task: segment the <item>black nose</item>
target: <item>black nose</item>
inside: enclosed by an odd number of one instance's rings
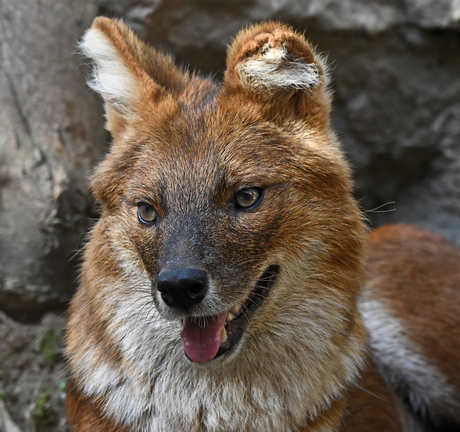
[[[160,293],[163,300],[167,305],[184,311],[188,311],[193,306],[201,302],[207,293],[208,287],[208,276],[206,272],[200,269],[187,268],[167,271],[160,273],[157,283],[157,288]]]

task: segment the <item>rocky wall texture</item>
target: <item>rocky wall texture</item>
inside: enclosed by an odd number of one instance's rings
[[[63,306],[71,294],[76,264],[72,257],[81,245],[79,241],[86,229],[93,205],[89,197],[87,182],[92,164],[105,149],[106,135],[103,129],[102,107],[96,97],[88,92],[84,80],[83,58],[75,53],[77,40],[91,23],[97,12],[97,6],[90,0],[78,1],[29,0],[13,1],[2,0],[0,18],[1,63],[0,68],[0,308],[15,318],[26,321],[37,320],[46,310]]]
[[[0,311],[0,432],[64,432],[68,431],[65,407],[65,395],[67,372],[62,354],[63,350],[63,329],[65,318],[61,316],[47,314],[38,323],[25,325],[12,320]]]

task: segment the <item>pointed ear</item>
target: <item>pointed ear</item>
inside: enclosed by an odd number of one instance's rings
[[[107,121],[107,129],[113,134],[115,139],[124,132],[128,123],[139,111],[141,106],[157,103],[170,92],[179,91],[184,85],[188,76],[177,69],[171,58],[163,55],[141,41],[123,22],[103,17],[99,17],[94,20],[92,27],[85,34],[80,44],[81,49],[85,55],[94,61],[93,73],[92,77],[88,83],[90,87],[101,95],[105,101]]]
[[[268,22],[255,25],[239,33],[228,50],[227,61],[227,68],[224,81],[224,93],[229,95],[238,94],[262,103],[267,114],[276,117],[294,116],[304,118],[309,122],[324,123],[329,121],[330,101],[329,94],[327,90],[327,75],[325,66],[323,62],[303,36],[295,31],[289,26],[274,22]]]

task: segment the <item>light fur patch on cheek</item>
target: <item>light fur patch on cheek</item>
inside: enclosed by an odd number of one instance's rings
[[[245,61],[239,66],[241,79],[250,87],[272,89],[280,88],[285,89],[309,90],[319,85],[323,81],[317,66],[313,63],[307,63],[302,59],[290,57],[285,47],[272,47],[268,44],[262,51],[262,55],[255,58],[251,58]]]
[[[116,49],[101,31],[94,29],[90,29],[84,36],[79,46],[83,53],[94,61],[95,65],[92,76],[87,84],[121,112],[125,112],[129,111],[129,107],[133,105],[138,91],[138,86],[135,78],[128,68],[124,64],[122,59]]]

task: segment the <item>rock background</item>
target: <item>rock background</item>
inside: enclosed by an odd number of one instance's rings
[[[101,101],[84,86],[84,60],[76,53],[76,41],[98,13],[124,18],[139,35],[154,45],[175,54],[178,61],[218,77],[223,73],[226,46],[240,29],[251,22],[270,19],[288,22],[301,31],[328,57],[335,96],[333,122],[355,171],[357,197],[361,202],[372,226],[399,221],[414,223],[440,233],[460,245],[460,52],[460,0],[113,0],[60,0],[0,0],[0,44],[0,311],[6,313],[0,321],[0,335],[16,335],[1,350],[9,355],[0,356],[0,396],[14,421],[25,431],[66,430],[62,415],[60,358],[52,368],[44,359],[39,346],[44,334],[59,334],[64,318],[44,313],[63,310],[75,287],[75,270],[79,258],[72,259],[80,247],[91,218],[97,215],[87,189],[87,180],[91,169],[107,148],[108,135],[103,131]],[[40,402],[45,408],[53,402],[54,418],[46,424],[31,414]],[[32,325],[19,324],[15,321],[37,323]],[[48,400],[39,399],[49,393]]]
[[[1,61],[0,70],[0,308],[15,318],[25,321],[36,320],[48,310],[62,306],[69,298],[71,281],[74,277],[72,255],[79,248],[79,240],[85,232],[92,206],[87,189],[87,179],[92,164],[105,148],[106,135],[103,129],[102,109],[96,97],[87,91],[81,66],[84,60],[75,54],[77,38],[91,23],[98,9],[91,0],[79,1],[28,0],[14,1],[3,0],[1,4],[0,25]]]

